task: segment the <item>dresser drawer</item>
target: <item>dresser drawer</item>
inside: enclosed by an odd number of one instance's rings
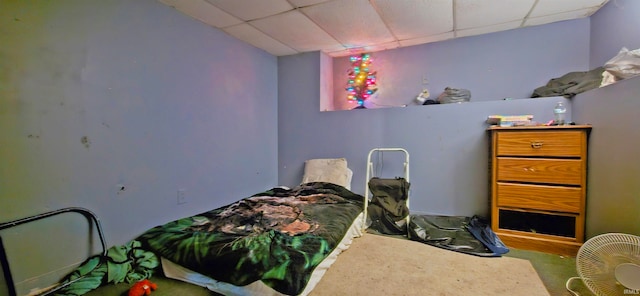
[[[541,185],[518,184],[503,183],[497,183],[497,195],[498,193],[497,203],[499,207],[503,207],[526,208],[531,209],[573,213],[579,213],[581,208],[581,203],[582,189],[575,187],[549,186]]]
[[[497,181],[508,181],[540,183],[571,185],[581,185],[583,177],[583,168],[582,170],[583,161],[578,159],[548,159],[526,158],[502,157],[497,157]]]
[[[497,156],[546,156],[569,157],[581,157],[583,144],[582,138],[584,134],[582,131],[521,131],[519,132],[501,132],[497,133]]]

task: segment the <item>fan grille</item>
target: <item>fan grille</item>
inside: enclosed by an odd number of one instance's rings
[[[624,263],[631,263],[640,265],[640,237],[628,234],[618,233],[608,233],[593,237],[583,244],[579,250],[576,258],[577,272],[587,287],[596,295],[623,295],[626,288],[616,281],[614,272],[617,265]]]

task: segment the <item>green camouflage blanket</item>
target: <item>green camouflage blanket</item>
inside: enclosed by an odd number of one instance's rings
[[[124,245],[118,246],[114,246],[107,250],[106,257],[101,255],[91,257],[82,264],[66,277],[60,284],[67,285],[52,294],[56,295],[73,296],[82,295],[103,285],[108,283],[115,284],[126,282],[130,284],[150,277],[159,265],[159,261],[155,254],[144,250],[140,248],[140,242],[134,240]]]
[[[355,219],[363,211],[363,197],[340,186],[329,183],[313,182],[290,189],[276,188],[245,198],[231,204],[193,216],[177,220],[148,230],[138,238],[145,248],[182,266],[217,280],[240,286],[246,285],[259,280],[282,294],[297,295],[303,291],[312,272],[318,265],[340,242]]]

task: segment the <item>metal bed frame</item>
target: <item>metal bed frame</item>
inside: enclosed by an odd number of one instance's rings
[[[94,213],[87,209],[79,207],[70,207],[52,211],[8,222],[0,223],[0,231],[20,225],[65,213],[74,212],[79,213],[92,220],[98,232],[102,249],[102,258],[106,258],[107,252],[105,237],[99,220]],[[8,290],[10,296],[17,296],[15,285],[11,272],[5,248],[0,235],[0,262]],[[57,285],[39,294],[40,295],[49,295],[85,277],[83,276],[63,284],[58,283]],[[102,264],[105,262],[101,262],[98,264]]]

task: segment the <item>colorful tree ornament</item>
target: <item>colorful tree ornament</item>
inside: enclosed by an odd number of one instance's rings
[[[367,52],[357,56],[350,56],[351,67],[348,71],[348,83],[346,88],[347,94],[347,99],[350,101],[357,101],[358,106],[355,108],[364,108],[364,102],[372,96],[377,91],[376,76],[376,72],[371,72],[370,67],[372,60]]]

